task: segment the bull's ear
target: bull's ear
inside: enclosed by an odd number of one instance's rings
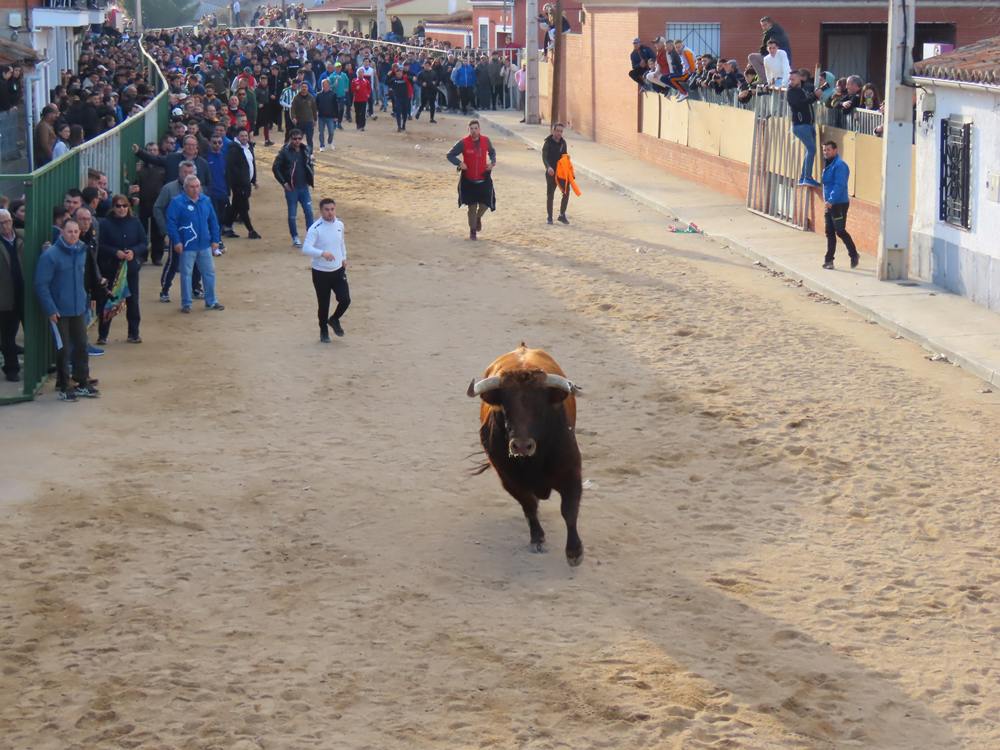
[[[558,388],[549,388],[549,399],[551,404],[558,404],[563,402],[570,394],[565,390]]]
[[[480,394],[480,398],[486,403],[492,406],[500,406],[502,403],[501,391],[498,389],[493,389],[495,390],[486,391]]]

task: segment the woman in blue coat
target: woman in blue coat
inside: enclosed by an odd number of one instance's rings
[[[139,331],[140,322],[139,285],[140,255],[147,247],[147,235],[139,219],[132,215],[129,199],[123,195],[113,195],[111,203],[111,210],[108,216],[100,221],[99,233],[98,264],[101,273],[112,285],[122,262],[127,263],[127,280],[129,293],[126,299],[126,315],[128,328],[127,341],[131,343],[142,343]],[[98,345],[106,344],[112,321],[104,319],[103,310],[108,295],[104,292],[97,294]]]

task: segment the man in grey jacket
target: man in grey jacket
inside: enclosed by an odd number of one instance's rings
[[[196,166],[193,161],[185,160],[178,164],[178,179],[166,183],[160,192],[153,206],[153,213],[154,219],[164,236],[167,232],[166,210],[173,198],[182,193],[184,180],[188,175],[195,174]],[[174,278],[177,272],[179,260],[176,253],[170,252],[165,259],[161,274],[160,285],[161,283],[160,303],[170,303],[169,293]],[[201,297],[201,275],[196,265],[192,277],[193,293],[195,297]]]

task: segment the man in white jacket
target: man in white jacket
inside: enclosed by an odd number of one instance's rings
[[[350,304],[349,288],[346,274],[347,266],[346,247],[344,239],[344,224],[336,216],[336,202],[329,197],[319,201],[321,218],[309,226],[301,252],[311,258],[312,278],[317,298],[321,343],[330,343],[329,328],[339,337],[345,335],[340,319]],[[331,292],[335,297],[338,304],[333,314],[329,315]]]
[[[778,47],[777,42],[773,39],[768,41],[768,55],[763,58],[767,84],[773,88],[786,88],[790,79],[790,64],[786,52]]]

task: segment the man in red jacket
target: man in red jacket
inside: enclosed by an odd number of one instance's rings
[[[357,76],[350,82],[350,89],[353,97],[356,119],[356,129],[360,131],[365,131],[365,119],[368,102],[372,94],[370,80],[359,70]]]
[[[478,231],[482,229],[482,217],[488,209],[495,212],[496,202],[492,179],[492,171],[496,162],[496,153],[489,140],[480,134],[480,124],[478,120],[472,120],[469,124],[469,136],[459,140],[447,155],[447,159],[459,169],[461,173],[458,190],[459,195],[458,200],[459,206],[467,204],[470,233],[470,240],[476,240]]]

